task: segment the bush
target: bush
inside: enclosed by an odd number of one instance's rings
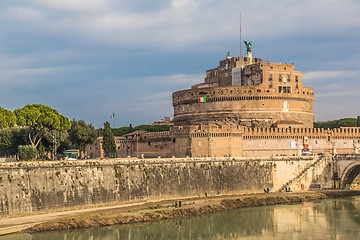
[[[36,158],[37,153],[38,153],[36,148],[31,145],[20,145],[18,148],[18,155],[20,160],[31,160]]]

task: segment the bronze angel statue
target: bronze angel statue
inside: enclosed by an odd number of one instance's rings
[[[252,42],[250,42],[244,41],[244,42],[246,46],[248,54],[249,53],[251,53],[251,48]]]

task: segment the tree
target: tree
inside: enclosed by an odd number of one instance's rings
[[[80,151],[80,159],[81,157],[81,153],[84,152],[85,154],[86,147],[87,145],[92,144],[94,143],[97,137],[97,132],[93,125],[91,123],[89,124],[82,120],[76,121],[74,118],[71,122],[71,128],[69,132],[69,136],[70,140],[71,141],[76,144]]]
[[[116,150],[116,146],[112,131],[111,132],[111,128],[109,122],[105,122],[107,123],[104,123],[103,138],[103,142],[102,147],[106,156],[114,156]]]
[[[132,125],[133,124],[130,124],[128,129],[128,133],[132,133],[134,131]]]
[[[0,155],[3,156],[13,156],[17,154],[19,145],[26,145],[30,144],[26,137],[28,128],[26,128],[13,127],[13,128],[0,129]]]
[[[13,144],[11,150],[11,155],[14,155],[18,153],[18,146],[23,145],[29,145],[30,143],[29,139],[28,138],[28,134],[29,128],[27,127],[13,127],[15,128],[11,128],[13,135]]]
[[[0,108],[0,129],[2,129],[12,127],[16,124],[16,118],[15,114],[11,111],[5,109],[1,107]]]
[[[156,132],[169,131],[171,127],[171,125],[149,125],[145,124],[136,126],[137,127],[132,127],[131,123],[129,127],[125,127],[115,128],[117,129],[112,128],[112,129],[114,136],[120,136],[133,132],[137,130],[142,130],[152,132]]]
[[[360,116],[358,116],[357,119],[357,127],[360,127]]]
[[[47,135],[49,131],[54,130],[62,131],[70,129],[71,125],[69,120],[65,117],[60,114],[55,110],[48,106],[39,104],[35,104],[31,105],[27,105],[20,109],[16,109],[14,112],[17,118],[17,124],[20,126],[28,126],[29,128],[28,137],[32,146],[37,147],[41,140]]]
[[[60,151],[58,151],[61,144],[69,138],[69,135],[67,131],[64,131],[52,130],[43,138],[41,142],[38,146],[39,153],[40,151],[39,147],[42,145],[44,146],[45,151],[52,154],[55,160],[55,154],[59,152]]]
[[[357,124],[357,119],[355,118],[345,118],[337,120],[336,120],[324,122],[314,122],[314,128],[322,128],[327,129],[327,128],[331,129],[343,127],[355,127]]]
[[[1,156],[5,156],[6,157],[10,155],[11,155],[11,149],[14,143],[14,138],[12,130],[7,128],[8,129],[4,129],[0,130],[0,152]]]
[[[37,152],[36,148],[34,146],[30,145],[21,145],[18,147],[18,151],[19,159],[24,160],[31,160],[36,158]]]
[[[142,124],[144,125],[139,125],[134,128],[134,130],[142,130],[152,132],[156,132],[169,131],[171,127],[170,125],[152,125]]]

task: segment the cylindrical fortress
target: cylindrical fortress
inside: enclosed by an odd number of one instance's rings
[[[216,124],[222,125],[229,124],[236,124],[251,127],[266,127],[277,126],[283,123],[287,123],[308,128],[313,127],[313,110],[314,92],[312,88],[304,87],[295,90],[290,93],[280,93],[274,88],[266,88],[261,85],[253,86],[234,86],[201,88],[178,91],[173,94],[174,118],[174,125],[182,126],[187,125],[193,125]]]

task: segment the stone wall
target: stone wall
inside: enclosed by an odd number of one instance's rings
[[[311,158],[288,158],[231,158],[196,159],[192,158],[172,159],[159,159],[137,160],[136,159],[100,161],[93,160],[85,161],[6,163],[0,163],[0,209],[1,215],[11,215],[88,205],[137,200],[150,200],[197,196],[203,196],[206,191],[210,196],[219,191],[221,194],[232,193],[248,193],[261,192],[265,186],[276,191],[285,183],[304,170],[308,164],[312,164],[317,159]]]
[[[172,151],[172,144],[171,139],[167,136],[163,136],[165,137],[151,138],[145,138],[147,139],[142,138],[138,141],[134,141],[133,148],[134,156],[141,157],[149,158],[162,157],[171,157],[173,156]]]
[[[349,127],[330,130],[315,128],[248,128],[237,125],[201,125],[199,126],[175,126],[171,128],[170,132],[165,132],[145,133],[136,138],[131,142],[127,140],[127,147],[118,148],[118,156],[122,157],[126,156],[143,157],[147,158],[156,157],[209,157],[257,157],[288,156],[302,155],[302,150],[306,149],[311,150],[312,154],[324,153],[331,154],[329,153],[351,154],[356,152],[360,152],[360,128],[356,127]],[[101,138],[98,138],[96,143],[87,148],[92,149],[101,148]],[[115,139],[118,147],[118,140]],[[95,155],[94,157],[103,157]]]
[[[298,91],[291,93],[279,93],[275,91],[275,88],[269,89],[260,85],[261,86],[234,86],[199,89],[184,90],[173,93],[174,119],[174,124],[178,126],[194,125],[218,124],[223,125],[227,124],[242,125],[249,127],[269,127],[274,124],[281,121],[295,121],[301,123],[305,127],[313,127],[313,89],[305,87]],[[199,97],[206,97],[206,102],[199,103]],[[251,126],[258,121],[260,125]]]

